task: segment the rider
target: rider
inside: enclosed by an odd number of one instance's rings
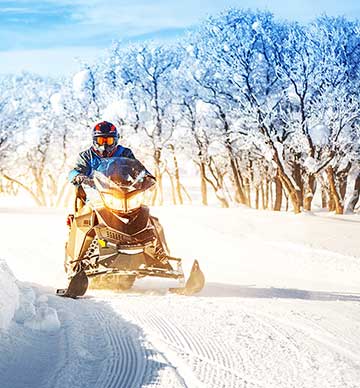
[[[133,152],[129,149],[118,144],[119,136],[117,129],[111,122],[104,121],[95,125],[92,135],[93,139],[93,143],[91,147],[80,153],[74,169],[71,170],[69,176],[69,181],[75,185],[78,186],[87,179],[98,166],[102,158],[111,157],[125,157],[135,159]]]
[[[80,210],[86,202],[86,194],[81,185],[89,178],[91,178],[93,172],[99,165],[102,159],[102,158],[119,157],[123,157],[137,160],[136,159],[131,149],[121,146],[123,145],[118,144],[119,136],[117,129],[111,122],[104,121],[95,125],[93,129],[93,143],[91,147],[80,153],[75,166],[69,173],[69,181],[76,186],[75,211]],[[160,236],[162,243],[158,250],[169,252],[166,242],[162,226],[157,218],[151,215],[150,219],[156,230],[156,233]],[[146,171],[151,178],[155,179],[151,173],[146,170]]]

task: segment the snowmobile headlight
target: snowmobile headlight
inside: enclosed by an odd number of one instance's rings
[[[132,196],[126,200],[127,202],[127,211],[135,210],[136,209],[140,207],[144,202],[144,192],[142,192]]]
[[[111,194],[106,193],[102,193],[103,198],[105,206],[111,209],[115,210],[126,211],[125,206],[125,200],[121,198],[119,198]]]

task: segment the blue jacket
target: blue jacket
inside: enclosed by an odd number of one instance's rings
[[[73,181],[74,177],[80,174],[83,174],[87,176],[91,176],[92,172],[99,166],[102,157],[96,153],[93,147],[90,148],[80,153],[75,166],[70,172],[68,178],[69,182]],[[117,145],[115,150],[111,156],[112,157],[128,157],[126,158],[136,159],[132,151],[128,148],[124,147],[120,145]]]

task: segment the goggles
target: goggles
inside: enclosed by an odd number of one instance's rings
[[[101,145],[105,145],[105,144],[109,145],[113,145],[115,142],[115,138],[113,137],[106,137],[100,136],[95,138],[96,143],[101,146]]]

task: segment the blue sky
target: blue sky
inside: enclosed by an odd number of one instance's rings
[[[104,55],[104,50],[109,47],[114,40],[134,41],[148,39],[170,39],[179,36],[208,16],[230,7],[266,9],[274,13],[275,17],[306,22],[323,13],[330,15],[343,15],[353,18],[360,18],[360,0],[354,0],[152,0],[53,0],[31,1],[27,0],[11,1],[0,1],[0,73],[17,72],[23,70],[28,70],[44,74],[59,75],[76,70],[78,66],[77,57],[90,62],[100,55]]]

